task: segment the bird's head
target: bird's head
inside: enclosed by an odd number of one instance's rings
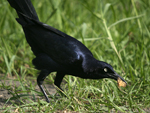
[[[109,78],[116,80],[116,81],[120,78],[123,82],[127,84],[127,83],[120,75],[116,73],[111,65],[105,62],[99,61],[98,60],[96,64],[98,65],[94,65],[92,69],[91,67],[91,72],[88,74],[92,75],[90,76],[94,78],[92,79],[96,79]]]

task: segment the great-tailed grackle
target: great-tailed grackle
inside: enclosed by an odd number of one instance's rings
[[[126,81],[119,75],[113,70],[112,66],[108,64],[105,62],[99,61],[95,59],[89,49],[86,47],[80,42],[74,38],[50,26],[39,21],[39,19],[33,6],[30,0],[7,0],[10,4],[16,11],[19,17],[19,18],[16,19],[18,22],[22,27],[24,31],[26,39],[29,44],[30,45],[33,52],[36,57],[37,58],[33,59],[33,64],[35,65],[36,69],[41,70],[41,71],[37,79],[37,83],[43,93],[45,97],[47,102],[50,102],[47,95],[42,86],[42,84],[45,78],[52,72],[57,72],[54,84],[59,88],[63,78],[66,74],[75,76],[86,79],[96,79],[109,78],[117,80],[119,78],[126,83]]]

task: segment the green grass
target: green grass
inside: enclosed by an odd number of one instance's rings
[[[27,43],[22,29],[15,19],[17,16],[16,12],[10,6],[6,0],[1,0],[0,5],[0,57],[0,73],[1,77],[0,85],[0,89],[8,90],[12,97],[6,99],[4,106],[0,110],[4,112],[9,112],[17,110],[20,112],[53,112],[62,111],[95,112],[112,112],[110,111],[119,112],[143,112],[148,108],[150,108],[150,78],[149,74],[150,72],[150,24],[150,0],[75,0],[45,0],[41,1],[35,0],[31,0],[35,8],[41,21],[58,29],[76,38],[86,45],[92,52],[95,58],[99,60],[104,61],[111,64],[118,73],[125,78],[128,83],[127,87],[118,89],[116,81],[110,79],[96,80],[86,80],[70,76],[66,76],[64,80],[67,82],[62,84],[66,97],[62,96],[58,97],[50,94],[51,104],[48,104],[44,101],[35,99],[35,95],[40,95],[42,99],[44,97],[41,92],[35,91],[37,72],[32,64],[32,59],[35,57],[30,49],[30,47]],[[1,82],[7,80],[12,76],[16,78],[9,82],[19,82],[20,86],[18,87],[3,83]],[[55,73],[53,73],[47,77],[46,83],[53,84]],[[8,102],[12,102],[8,107]]]

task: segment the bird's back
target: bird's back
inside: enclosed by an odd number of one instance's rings
[[[58,63],[62,64],[63,65],[69,65],[79,60],[82,60],[83,57],[87,55],[93,56],[92,55],[92,54],[82,43],[68,35],[56,29],[51,27],[51,26],[46,25],[40,22],[36,22],[35,20],[34,25],[31,25],[24,27],[24,30],[27,40],[31,47],[33,52],[37,55],[43,52],[44,53],[45,53],[51,58]]]

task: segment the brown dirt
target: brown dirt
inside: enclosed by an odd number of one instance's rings
[[[11,78],[8,79],[10,80],[4,80],[0,78],[0,86],[1,86],[3,87],[0,87],[0,107],[1,109],[4,105],[6,106],[10,106],[12,104],[9,100],[6,104],[6,101],[10,98],[14,96],[10,93],[10,91],[14,91],[12,90],[20,86],[20,82],[15,80],[14,78],[9,79]],[[46,84],[45,86],[48,91],[51,95],[54,95],[56,92],[56,87],[55,89],[54,85],[50,85]],[[44,96],[38,96],[38,94],[35,94],[36,101],[38,101],[38,99],[42,100],[41,99],[45,101],[45,100]],[[34,81],[33,83],[35,86],[34,90],[40,92],[40,90],[36,82]],[[16,101],[20,101],[16,99],[17,100],[13,100],[13,102]],[[32,100],[32,95],[31,98]],[[4,85],[4,88],[3,86]]]
[[[1,79],[0,77],[0,86],[1,86],[3,87],[0,87],[0,108],[3,108],[4,105],[6,107],[13,106],[11,102],[9,100],[6,104],[6,102],[9,98],[13,97],[11,93],[10,94],[10,90],[16,89],[15,88],[20,86],[20,82],[16,80],[14,79],[16,78],[9,77],[8,76],[9,80],[4,80],[3,76]],[[56,87],[54,87],[54,85],[45,84],[44,86],[45,86],[48,91],[50,95],[52,95],[56,94]],[[41,92],[36,82],[36,80],[33,81],[32,79],[32,84],[36,86],[35,87],[34,90],[40,92]],[[62,110],[64,111],[59,110],[55,113],[79,113],[74,111],[70,111]],[[37,95],[35,94],[36,101],[38,101],[38,99],[42,100],[41,99],[45,101],[45,100],[44,96],[38,96],[38,93]],[[16,103],[19,103],[20,102],[19,99],[15,99],[17,100],[10,100]],[[10,110],[10,112],[13,112],[17,110],[15,110]],[[0,110],[0,113],[3,112],[4,108],[3,110]],[[32,95],[31,98],[32,100]],[[3,86],[4,85],[4,88]]]

